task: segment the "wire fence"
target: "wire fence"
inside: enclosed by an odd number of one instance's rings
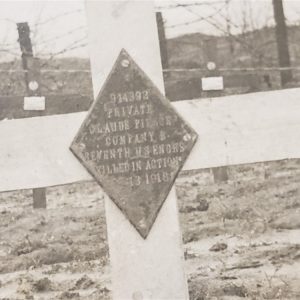
[[[300,66],[294,66],[290,67],[269,67],[247,68],[220,68],[216,70],[219,72],[249,72],[254,73],[259,72],[263,72],[265,71],[270,72],[274,71],[275,72],[285,71],[292,70],[290,71],[299,70],[300,72]],[[40,72],[43,73],[91,73],[91,69],[41,69]],[[208,68],[175,68],[173,69],[163,69],[163,72],[166,73],[195,72],[208,72]],[[26,73],[30,72],[28,70],[18,69],[0,69],[0,73]]]
[[[184,11],[190,15],[185,22],[164,19],[164,26],[167,31],[174,31],[178,27],[185,27],[187,33],[193,24],[198,24],[209,25],[215,34],[226,37],[233,40],[249,50],[253,56],[257,55],[261,55],[261,51],[249,40],[247,36],[243,37],[247,32],[254,31],[269,25],[269,20],[265,20],[265,25],[261,24],[255,24],[258,17],[253,15],[253,8],[240,5],[241,7],[241,20],[237,21],[237,18],[233,18],[232,7],[233,9],[237,2],[230,0],[212,0],[210,1],[193,1],[195,2],[174,1],[174,3],[156,6],[156,10],[162,11],[164,15],[171,11],[178,10],[178,16]],[[36,54],[41,57],[52,58],[70,53],[77,53],[73,52],[87,47],[86,39],[85,25],[70,28],[67,26],[63,28],[69,28],[64,32],[38,40],[37,34],[44,26],[54,26],[57,22],[74,15],[76,16],[84,13],[83,9],[74,9],[43,19],[40,15],[32,25],[33,35],[33,45],[38,51]],[[13,43],[8,43],[0,40],[0,53],[10,55],[15,58],[19,55],[17,40]],[[56,42],[62,43],[65,39],[66,41],[62,48],[49,51]],[[0,18],[0,20],[15,26],[15,21],[8,18]],[[69,44],[67,44],[67,38],[73,35],[77,37]],[[298,21],[292,21],[286,20],[291,24],[299,24],[300,16]],[[240,3],[247,2],[241,0]],[[192,19],[193,16],[197,18]]]
[[[188,28],[196,24],[210,25],[208,26],[220,35],[207,35],[198,32],[199,36],[194,38],[188,35],[172,39],[166,40],[169,62],[164,68],[163,72],[168,89],[177,91],[176,84],[182,84],[181,91],[190,88],[195,90],[195,98],[199,93],[199,80],[210,72],[206,67],[208,61],[214,61],[218,66],[214,74],[225,77],[227,81],[230,76],[257,75],[263,83],[267,82],[267,87],[277,88],[281,85],[276,83],[282,72],[289,71],[296,75],[293,84],[300,86],[300,81],[298,77],[300,69],[300,50],[298,46],[300,42],[300,33],[298,34],[296,29],[291,30],[290,48],[292,49],[293,57],[292,66],[284,67],[277,66],[275,33],[268,27],[264,28],[254,22],[256,18],[251,7],[242,7],[241,21],[231,17],[234,0],[211,0],[209,1],[197,1],[191,2],[175,1],[171,4],[158,6],[155,8],[165,14],[170,11],[175,11],[189,16],[188,20],[183,22],[179,21],[174,22],[164,19],[163,26],[166,31],[175,30],[182,27]],[[83,9],[75,9],[46,18],[38,17],[32,27],[32,41],[34,48],[35,56],[40,59],[40,73],[44,74],[45,80],[44,86],[48,91],[56,88],[51,88],[51,84],[59,81],[58,88],[62,85],[68,85],[77,76],[86,76],[90,78],[91,71],[88,67],[88,60],[72,65],[54,60],[63,56],[67,57],[79,50],[87,47],[87,37],[85,25],[77,24],[77,27],[72,26],[55,34],[39,37],[39,31],[48,26],[53,26],[58,22],[72,16],[83,14]],[[23,74],[29,71],[23,70],[20,63],[21,53],[17,38],[14,43],[4,38],[0,42],[0,53],[10,55],[15,63],[10,64],[0,63],[0,75],[3,79],[6,74]],[[212,51],[205,49],[204,41],[208,39],[218,40]],[[12,26],[16,26],[13,20],[5,18],[0,20]],[[210,54],[216,50],[221,58],[218,62]],[[233,60],[245,56],[250,60],[245,63]],[[68,83],[61,84],[64,80],[63,75],[69,74]],[[51,46],[56,43],[64,46],[60,48]],[[3,82],[11,85],[7,77]],[[264,24],[270,24],[269,19]],[[247,77],[250,81],[254,78]]]

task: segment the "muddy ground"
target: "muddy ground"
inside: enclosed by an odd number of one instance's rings
[[[228,167],[229,182],[214,182],[212,170],[197,171],[181,174],[176,183],[184,245],[190,295],[191,300],[218,299],[300,299],[300,160],[287,160],[285,161]],[[32,210],[32,191],[9,192],[0,194],[0,299],[45,299],[111,299],[108,250],[107,246],[103,199],[100,188],[93,181],[47,189],[48,210]]]

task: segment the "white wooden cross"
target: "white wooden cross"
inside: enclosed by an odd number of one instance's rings
[[[300,104],[299,100],[300,88],[281,91],[267,92],[210,99],[175,102],[174,106],[199,134],[199,139],[184,167],[185,170],[216,167],[230,165],[300,157]],[[175,190],[172,189],[157,218],[147,239],[143,239],[109,198],[105,199],[109,249],[112,269],[113,299],[171,299],[188,299],[188,290],[184,267],[182,245]],[[0,121],[0,171],[0,191],[34,188],[72,183],[93,179],[68,149],[86,115],[86,112],[65,114],[5,121]],[[160,89],[164,91],[153,2],[147,1],[89,1],[86,6],[89,26],[90,49],[94,94],[97,95],[113,64],[121,49],[125,48]]]

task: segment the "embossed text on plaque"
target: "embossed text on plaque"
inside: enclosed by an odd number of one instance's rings
[[[70,148],[75,155],[93,176],[134,226],[144,239],[146,238],[177,176],[189,154],[198,136],[194,131],[180,116],[147,76],[133,60],[126,51],[122,50],[110,74],[88,114]]]

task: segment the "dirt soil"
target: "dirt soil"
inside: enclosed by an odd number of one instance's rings
[[[215,182],[212,170],[205,170],[182,173],[176,182],[189,286],[191,300],[218,299],[300,299],[300,160],[287,160],[285,161],[228,167],[229,182]],[[106,230],[102,192],[95,182],[86,182],[64,186],[47,188],[48,210],[33,210],[31,190],[0,193],[0,300],[31,299],[41,300],[58,299],[111,299],[111,288]]]

